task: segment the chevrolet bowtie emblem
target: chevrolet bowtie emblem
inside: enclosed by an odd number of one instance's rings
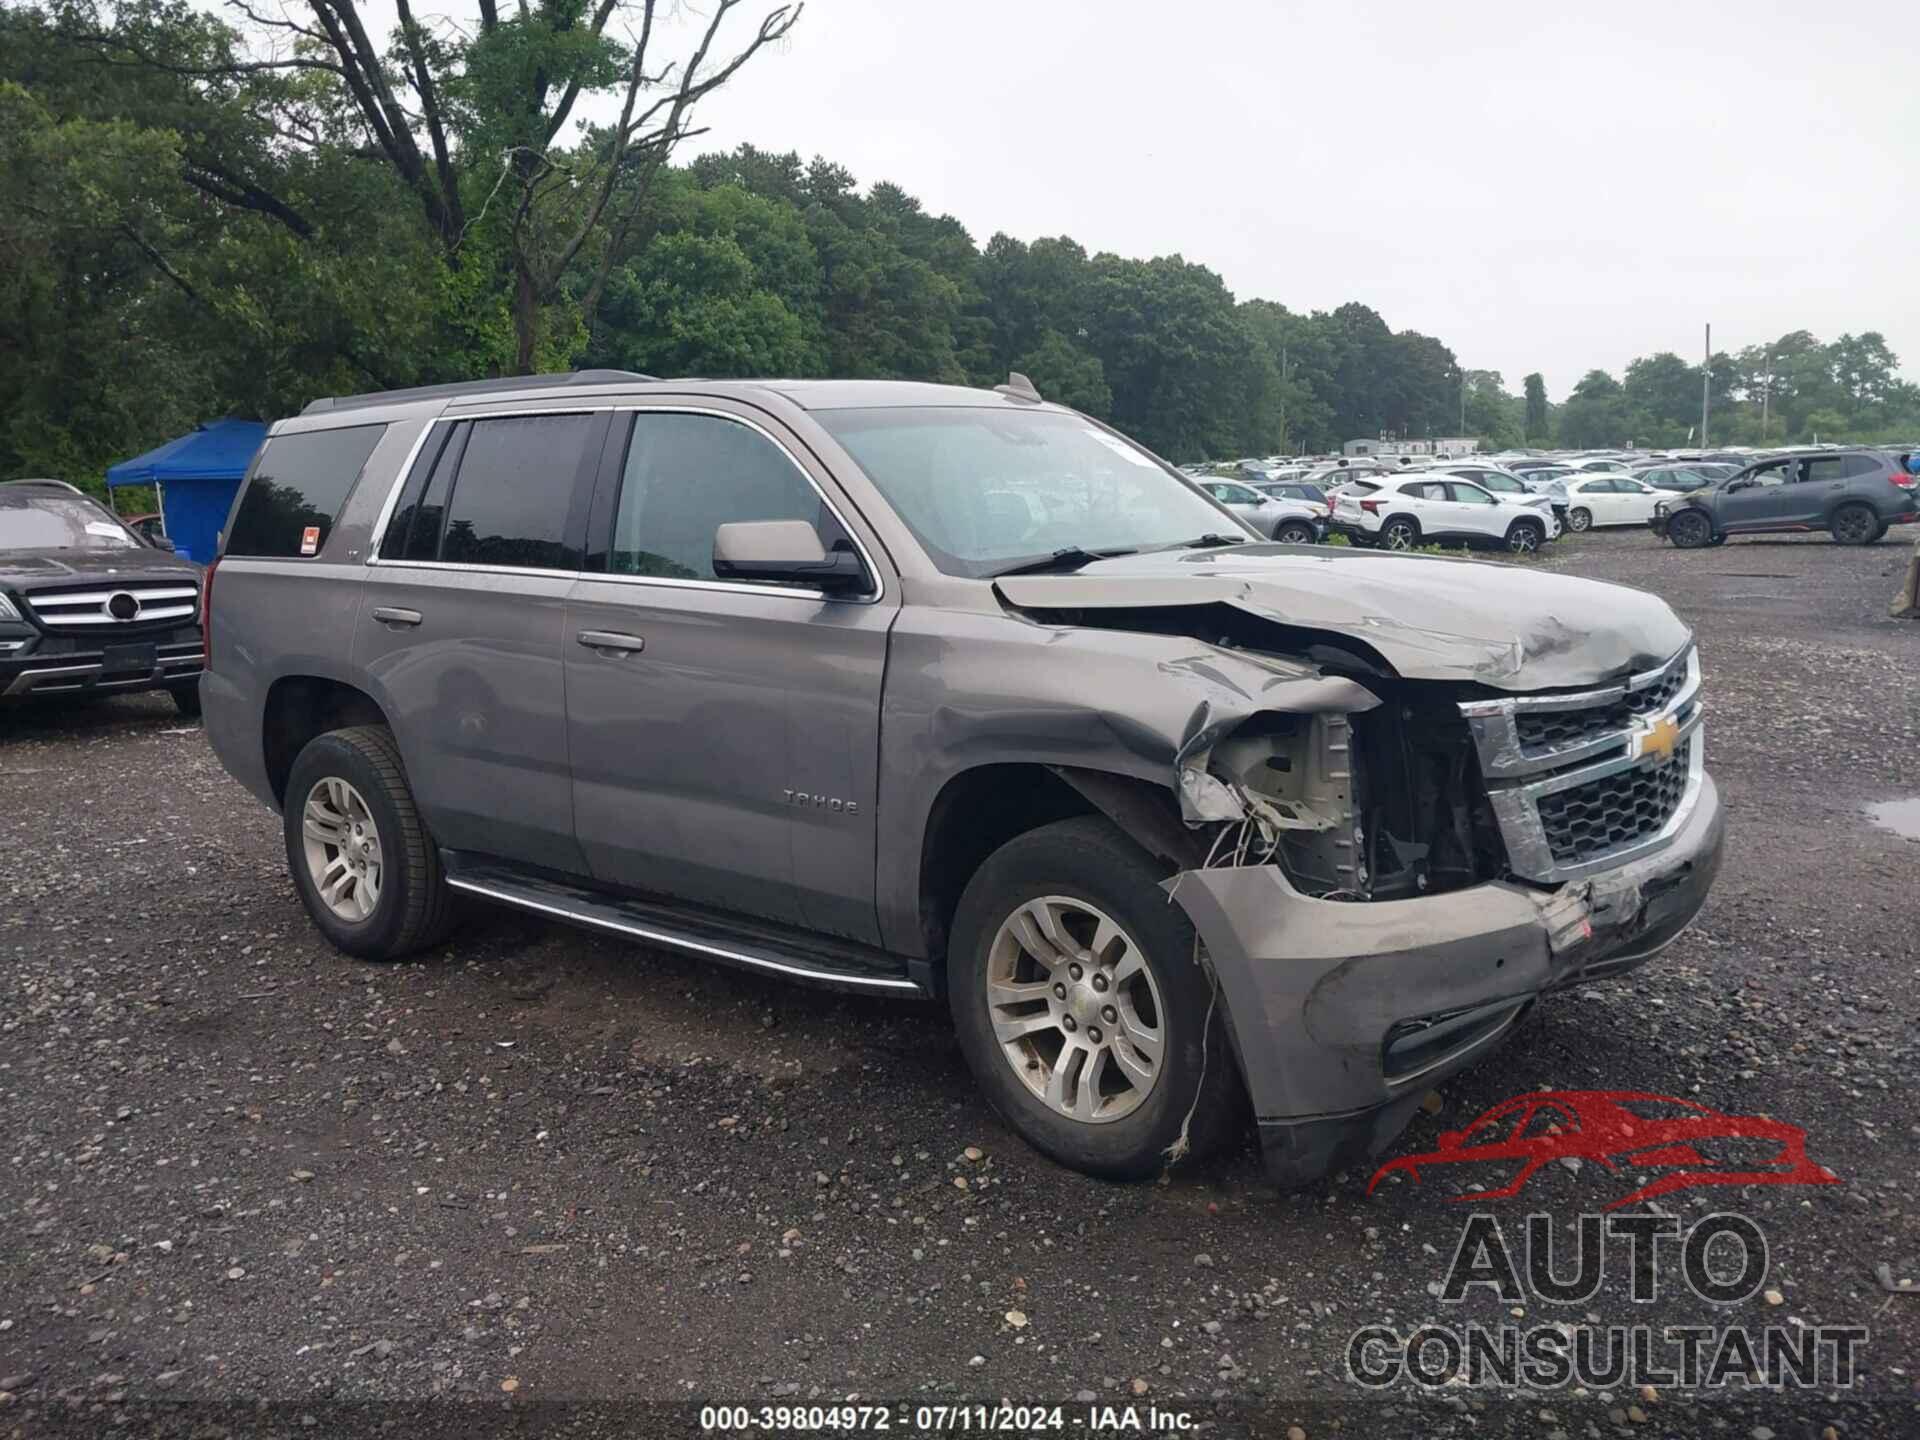
[[[1649,723],[1639,738],[1638,754],[1643,757],[1653,757],[1663,762],[1671,758],[1679,741],[1679,727],[1670,717],[1662,716]]]

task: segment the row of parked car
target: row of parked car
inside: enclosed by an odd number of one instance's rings
[[[1842,544],[1872,544],[1895,525],[1920,520],[1914,485],[1920,454],[1861,448],[1823,447],[1761,454],[1631,456],[1618,453],[1548,456],[1529,454],[1430,460],[1407,457],[1358,457],[1279,465],[1243,460],[1232,477],[1206,474],[1195,477],[1210,494],[1274,539],[1305,543],[1337,533],[1354,542],[1405,550],[1429,543],[1495,545],[1525,554],[1560,536],[1604,527],[1645,526],[1681,549],[1716,545],[1737,534],[1826,531]]]

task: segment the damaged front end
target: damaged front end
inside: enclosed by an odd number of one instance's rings
[[[1723,832],[1717,794],[1701,763],[1699,669],[1690,644],[1607,684],[1515,694],[1472,679],[1404,676],[1356,636],[1286,625],[1242,607],[1218,603],[1189,606],[1112,606],[1027,613],[1044,624],[1183,636],[1209,647],[1178,668],[1216,683],[1244,667],[1290,668],[1294,678],[1267,691],[1236,679],[1243,705],[1210,704],[1176,752],[1172,779],[1183,835],[1148,842],[1179,865],[1166,887],[1192,920],[1218,983],[1273,1177],[1302,1184],[1385,1148],[1433,1083],[1497,1045],[1543,992],[1635,966],[1677,936],[1697,911],[1718,868]],[[1082,787],[1128,828],[1144,833],[1089,783]]]

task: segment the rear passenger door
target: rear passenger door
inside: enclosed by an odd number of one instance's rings
[[[442,420],[431,427],[377,541],[378,551],[368,566],[355,639],[355,660],[394,726],[416,798],[435,838],[444,846],[575,874],[587,869],[574,836],[562,662],[566,598],[578,573],[593,480],[610,418],[606,412],[547,412]]]
[[[590,521],[589,572],[573,587],[566,608],[564,653],[576,833],[594,877],[610,885],[878,944],[874,888],[880,702],[887,641],[898,600],[874,562],[872,538],[855,535],[830,478],[791,433],[760,413],[715,402],[713,409],[646,407],[620,417]],[[826,549],[844,545],[861,553],[874,586],[863,597],[829,598],[812,588],[718,580],[712,565],[715,530],[724,523],[799,519],[813,525]]]

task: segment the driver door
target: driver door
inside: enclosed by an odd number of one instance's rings
[[[1463,532],[1485,538],[1503,538],[1512,513],[1496,501],[1491,493],[1470,482],[1456,480],[1447,484],[1454,527]]]
[[[1720,515],[1722,528],[1730,533],[1742,530],[1776,528],[1788,523],[1786,517],[1795,499],[1788,482],[1790,475],[1798,475],[1798,461],[1784,460],[1762,465],[1730,481],[1722,497]]]
[[[710,410],[649,407],[615,417],[589,521],[587,568],[568,596],[562,635],[575,833],[595,879],[630,890],[878,944],[874,886],[880,701],[888,632],[897,611],[897,590],[873,563],[871,542],[855,535],[830,477],[784,429],[714,403]],[[861,553],[873,585],[865,595],[831,598],[807,587],[718,580],[713,569],[713,535],[721,523],[799,519],[813,525],[827,550],[846,545]]]

